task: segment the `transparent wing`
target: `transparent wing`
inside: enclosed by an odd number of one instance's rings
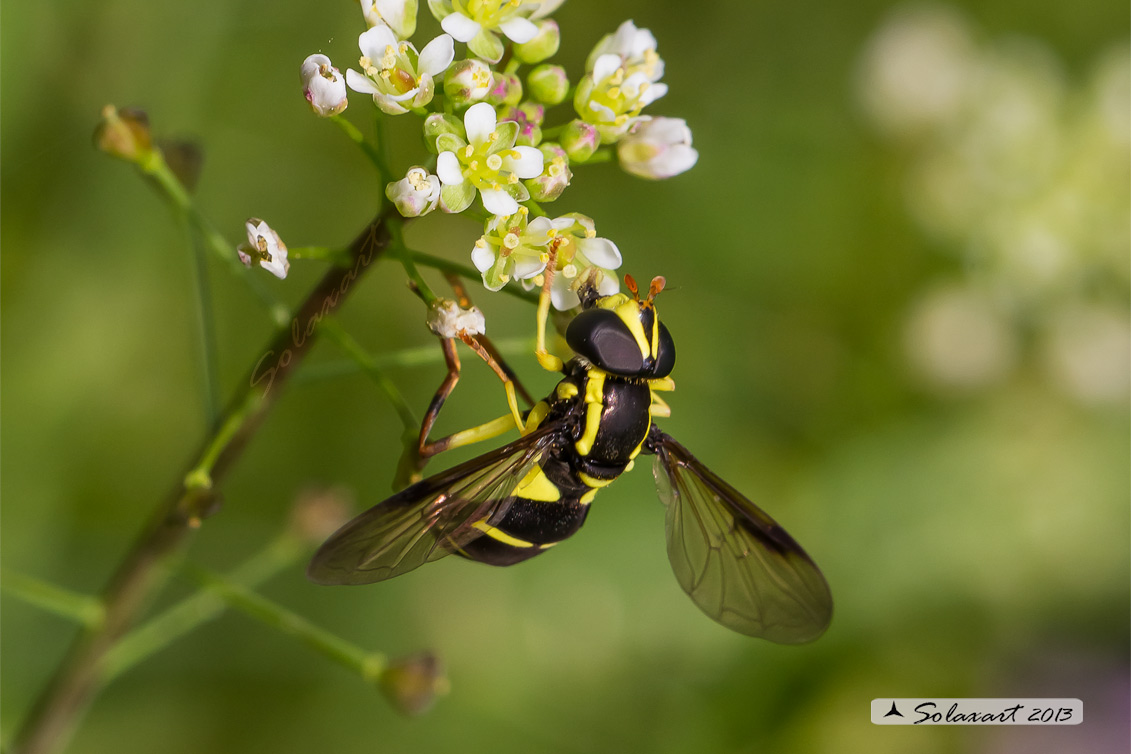
[[[811,641],[823,633],[832,618],[832,597],[822,573],[793,538],[757,506],[708,469],[671,437],[655,429],[653,444],[657,457],[654,470],[659,495],[667,508],[667,543],[669,559],[680,585],[708,616],[734,631],[780,643],[792,644]]]
[[[306,573],[313,582],[325,585],[374,583],[400,575],[459,550],[484,534],[473,525],[481,521],[494,526],[507,514],[512,490],[540,459],[555,439],[555,426],[546,426],[512,443],[415,484],[356,517],[332,535],[316,552]]]

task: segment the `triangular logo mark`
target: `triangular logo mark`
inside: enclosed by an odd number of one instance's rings
[[[898,709],[894,701],[893,700],[891,708],[884,716],[885,718],[887,717],[894,716],[903,717],[902,713]]]

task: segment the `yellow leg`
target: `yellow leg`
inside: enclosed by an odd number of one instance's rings
[[[674,381],[670,376],[649,381],[651,401],[649,411],[652,417],[669,417],[671,414],[670,406],[657,394],[661,391],[672,391],[676,388]]]
[[[560,372],[564,366],[560,358],[549,353],[546,347],[546,329],[551,301],[550,290],[556,267],[556,251],[554,251],[543,273],[544,278],[537,310],[537,333],[536,356],[541,366],[545,369],[552,372]]]

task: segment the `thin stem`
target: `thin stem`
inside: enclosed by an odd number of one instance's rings
[[[472,267],[455,262],[423,252],[406,249],[413,261],[423,266],[429,267],[444,272],[458,275],[467,279],[477,281],[482,279],[482,275]],[[534,291],[527,291],[516,285],[508,285],[499,290],[502,292],[532,303],[538,303],[538,294]]]
[[[10,749],[13,754],[44,754],[62,749],[97,690],[107,652],[120,640],[166,577],[166,564],[185,544],[189,534],[215,507],[214,489],[241,454],[286,383],[314,344],[318,322],[335,311],[355,287],[356,280],[387,248],[390,238],[386,224],[387,212],[375,218],[349,246],[356,263],[347,267],[332,267],[262,351],[250,374],[242,383],[218,425],[191,466],[186,479],[157,510],[102,592],[105,620],[79,635],[21,727]]]
[[[288,256],[289,260],[312,260],[327,261],[337,265],[349,264],[351,260],[347,249],[311,246],[304,247],[288,247]]]
[[[442,351],[433,345],[405,349],[381,355],[365,354],[378,369],[404,368],[443,363],[444,359]],[[306,384],[339,377],[356,373],[363,368],[357,359],[350,358],[305,365],[292,379],[292,384]],[[531,338],[511,338],[493,341],[497,351],[505,356],[521,355],[533,352],[535,340]]]
[[[72,620],[91,628],[98,626],[102,621],[105,615],[101,602],[95,597],[71,591],[58,586],[6,568],[0,574],[0,590],[25,602],[67,619]]]
[[[207,419],[206,426],[210,427],[214,426],[221,411],[221,404],[218,365],[218,352],[214,321],[212,316],[213,306],[211,284],[204,254],[197,239],[186,222],[182,223],[187,244],[190,248],[193,261],[197,294],[197,317],[199,325],[205,407]]]
[[[199,591],[132,631],[107,653],[103,666],[101,683],[108,683],[136,665],[206,622],[218,617],[227,605],[220,597],[209,591]],[[228,580],[250,588],[257,586],[296,562],[305,552],[303,542],[288,531],[274,540],[228,575]]]
[[[405,429],[409,431],[419,431],[419,423],[407,402],[394,383],[385,374],[374,358],[365,352],[355,339],[347,333],[335,319],[330,318],[322,323],[322,329],[326,336],[337,344],[364,371],[368,374],[385,394],[393,405]]]
[[[392,249],[399,259],[406,273],[427,305],[434,303],[438,298],[420,274],[414,262],[414,254],[404,245],[402,226],[398,223],[390,223],[390,231],[393,238]]]
[[[307,619],[259,595],[248,588],[209,571],[193,567],[186,569],[187,574],[202,586],[234,608],[276,629],[293,636],[330,659],[359,674],[366,682],[377,683],[388,663],[384,654],[367,651],[317,626]]]
[[[148,158],[139,164],[139,169],[152,179],[176,211],[186,217],[198,231],[214,255],[234,274],[244,280],[259,300],[271,313],[276,324],[284,324],[290,316],[287,309],[264,285],[258,277],[248,274],[235,252],[236,247],[228,242],[197,209],[190,195],[166,163],[159,150],[154,150]]]
[[[387,166],[384,162],[380,153],[374,146],[367,141],[361,131],[348,120],[339,114],[331,116],[330,120],[340,127],[343,131],[364,153],[378,171],[380,181],[388,180]]]
[[[609,162],[613,159],[614,153],[612,147],[602,147],[595,151],[590,157],[583,161],[578,161],[570,164],[587,165]]]

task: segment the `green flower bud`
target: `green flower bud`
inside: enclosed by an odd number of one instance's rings
[[[557,199],[569,184],[572,178],[572,173],[569,167],[569,159],[565,150],[559,144],[548,142],[538,147],[543,155],[543,171],[541,175],[524,182],[534,200],[540,202],[549,202]]]
[[[523,92],[521,81],[514,74],[496,73],[493,78],[491,88],[486,98],[487,102],[493,105],[504,105],[516,106],[522,100]]]
[[[491,87],[492,78],[491,71],[487,64],[478,59],[469,59],[455,62],[445,74],[444,87],[445,94],[455,106],[462,106],[482,100],[488,93]]]
[[[534,68],[527,76],[527,85],[533,98],[549,106],[557,105],[565,99],[570,86],[565,69],[558,65],[543,64]]]
[[[572,162],[583,162],[591,157],[601,143],[601,139],[597,126],[575,119],[565,126],[560,136],[560,142]]]
[[[538,34],[528,42],[514,45],[514,56],[520,61],[527,64],[539,63],[553,56],[558,51],[560,43],[560,31],[557,23],[551,19],[542,19],[538,24]]]
[[[97,148],[115,157],[139,164],[154,154],[147,115],[141,110],[128,108],[119,110],[110,104],[102,109],[102,119],[95,131],[94,142]]]
[[[434,155],[439,153],[436,143],[438,137],[444,134],[454,134],[462,139],[464,135],[464,128],[460,119],[452,115],[444,113],[434,113],[426,117],[423,129],[423,134],[425,145]]]

